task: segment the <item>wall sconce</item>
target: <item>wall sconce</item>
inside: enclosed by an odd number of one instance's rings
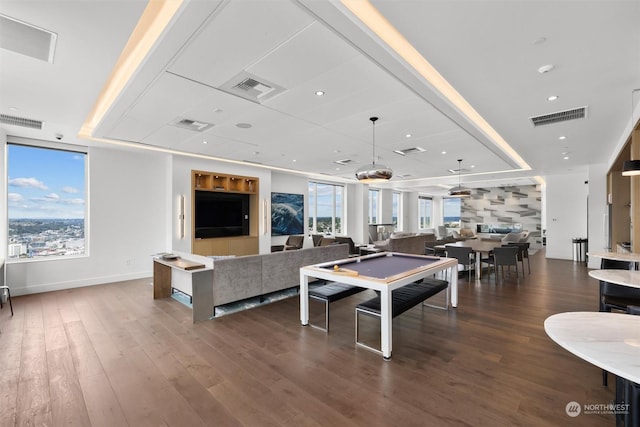
[[[267,214],[268,210],[267,212],[268,205],[267,204],[267,199],[264,199],[263,202],[263,234],[266,235],[267,235],[268,229]]]
[[[178,205],[178,209],[179,213],[178,215],[178,219],[179,237],[180,239],[184,239],[185,235],[185,199],[184,195],[180,195],[179,198]]]

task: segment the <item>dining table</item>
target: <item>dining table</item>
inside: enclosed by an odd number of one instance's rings
[[[492,250],[502,245],[502,241],[500,240],[467,239],[441,245],[434,246],[434,249],[441,250],[446,250],[446,246],[470,247],[475,254],[476,267],[475,268],[476,278],[481,279],[482,270],[481,265],[483,256],[488,257]]]

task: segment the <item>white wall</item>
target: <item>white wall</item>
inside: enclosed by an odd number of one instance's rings
[[[167,230],[171,230],[170,238],[173,250],[191,253],[192,220],[191,181],[191,171],[194,170],[255,177],[259,178],[259,192],[258,196],[259,210],[258,232],[260,253],[269,253],[271,244],[270,227],[270,216],[268,219],[271,187],[271,171],[266,169],[229,163],[183,156],[173,156],[171,163],[171,186],[167,187],[169,192],[171,217]],[[185,196],[185,238],[179,239],[178,221],[179,209],[178,201],[180,196]]]
[[[28,294],[139,278],[150,277],[152,269],[151,254],[171,248],[167,233],[169,173],[169,155],[142,153],[91,147],[88,151],[89,157],[89,189],[88,256],[76,258],[10,262],[7,266],[7,280],[13,295]]]
[[[588,173],[584,172],[575,174],[546,176],[546,224],[547,228],[546,237],[546,257],[571,260],[573,256],[572,238],[587,238],[587,206],[588,184],[584,184],[588,179]]]
[[[0,200],[3,200],[4,209],[0,209],[0,243],[0,255],[0,259],[6,260],[7,256],[7,229],[8,225],[6,203],[7,197],[6,188],[7,190],[6,180],[7,176],[6,169],[6,148],[7,136],[4,130],[0,128],[0,143],[3,147],[0,151]],[[0,270],[0,284],[5,285],[5,278],[6,266],[3,266]]]
[[[590,252],[602,252],[608,250],[605,238],[605,213],[607,210],[606,197],[607,199],[606,177],[608,170],[607,164],[600,164],[596,165],[591,165],[589,169],[588,204],[588,243]],[[590,257],[588,264],[589,268],[599,268],[601,259]]]
[[[347,226],[345,232],[356,244],[367,244],[369,241],[368,226],[368,194],[369,186],[367,185],[354,183],[345,185],[346,207]]]
[[[7,179],[6,166],[6,150],[7,136],[4,130],[0,128],[0,143],[2,146],[2,150],[0,150],[0,198],[3,202],[3,206],[6,206],[7,194],[6,192],[7,188],[6,177]],[[7,255],[7,228],[8,224],[7,219],[7,208],[3,209],[0,209],[0,242],[5,242],[0,245],[0,259],[6,259]]]
[[[403,192],[402,195],[402,218],[403,230],[401,231],[408,232],[418,232],[418,198],[419,194],[416,192]]]
[[[308,190],[308,178],[297,175],[272,172],[271,179],[271,188],[268,201],[268,211],[267,220],[269,228],[267,234],[271,240],[271,245],[284,245],[289,236],[271,236],[271,219],[270,215],[271,209],[271,198],[270,193],[275,192],[296,194],[300,194],[304,195],[304,204],[303,233],[307,237],[304,241],[303,247],[313,247],[313,242],[307,231],[308,218],[310,213],[309,209]]]

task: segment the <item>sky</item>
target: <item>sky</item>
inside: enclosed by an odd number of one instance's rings
[[[77,219],[85,217],[85,180],[86,154],[74,152],[10,144],[8,144],[8,213],[9,219],[27,218],[34,219]]]

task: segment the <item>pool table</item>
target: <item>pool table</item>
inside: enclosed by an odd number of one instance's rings
[[[309,277],[334,281],[380,291],[381,311],[381,349],[384,359],[390,359],[392,350],[392,327],[391,292],[403,286],[417,281],[441,271],[449,269],[449,299],[452,307],[457,307],[457,273],[458,263],[457,259],[389,252],[385,252],[360,257],[339,260],[302,267],[300,271],[300,316],[301,324],[307,326],[309,321],[308,290]]]

